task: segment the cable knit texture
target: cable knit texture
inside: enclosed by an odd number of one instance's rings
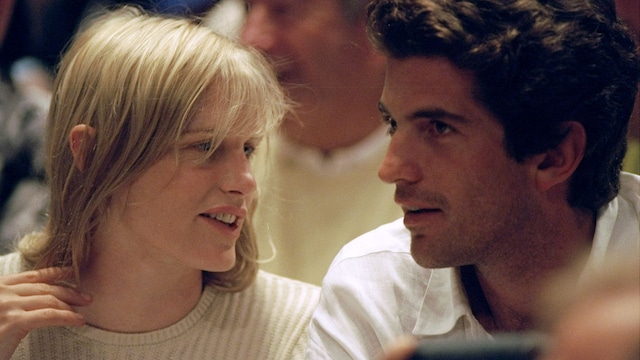
[[[92,359],[96,360],[107,359],[269,359],[303,359],[307,341],[307,328],[312,312],[318,302],[319,288],[315,286],[260,271],[255,283],[246,290],[235,293],[224,293],[207,286],[195,308],[182,320],[164,329],[143,333],[116,333],[89,326],[79,328],[67,327],[53,327],[34,330],[21,342],[12,359]],[[18,272],[25,269],[19,254],[14,253],[0,257],[0,270],[2,275]]]

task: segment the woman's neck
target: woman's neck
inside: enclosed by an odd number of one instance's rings
[[[202,271],[195,269],[172,269],[168,267],[161,268],[155,261],[139,256],[129,256],[127,251],[111,251],[102,248],[100,252],[93,252],[90,265],[81,271],[81,281],[78,287],[82,291],[92,295],[93,301],[90,306],[75,309],[82,314],[89,325],[111,331],[122,332],[145,332],[164,328],[177,322],[186,316],[198,304],[202,291]]]

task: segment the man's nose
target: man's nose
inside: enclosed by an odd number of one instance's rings
[[[240,37],[241,42],[247,45],[252,46],[266,53],[271,52],[275,45],[275,32],[276,28],[270,18],[268,10],[263,4],[254,4],[247,11],[244,24],[241,30]]]
[[[395,133],[391,139],[385,156],[378,170],[378,175],[380,179],[387,183],[396,183],[401,181],[410,182],[410,183],[419,181],[421,176],[420,168],[415,155],[415,148],[412,149],[411,143],[400,134]]]

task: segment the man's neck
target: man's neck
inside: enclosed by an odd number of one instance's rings
[[[480,281],[475,267],[471,265],[460,267],[460,274],[463,285],[467,294],[472,312],[481,325],[489,332],[494,333],[519,331],[530,330],[533,326],[533,320],[530,301],[532,296],[524,297],[525,302],[518,302],[517,307],[513,307],[510,301],[504,299],[491,288],[487,287],[486,283]],[[528,288],[535,294],[535,290]]]
[[[485,329],[490,332],[507,332],[531,330],[535,324],[535,314],[542,288],[550,275],[571,262],[575,256],[591,246],[595,227],[595,222],[592,215],[578,215],[575,222],[569,222],[565,216],[561,220],[539,229],[536,237],[527,239],[521,238],[516,242],[522,246],[514,246],[510,255],[504,256],[500,262],[495,259],[481,264],[462,266],[460,272],[462,283],[465,289],[474,315]],[[578,226],[564,226],[560,223],[575,225]]]

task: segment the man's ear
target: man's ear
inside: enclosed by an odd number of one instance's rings
[[[75,166],[81,171],[85,170],[87,156],[94,143],[96,131],[93,127],[85,124],[81,124],[73,127],[69,134],[69,144],[74,160]]]
[[[585,152],[586,144],[586,132],[582,124],[576,121],[568,121],[562,125],[567,133],[565,137],[558,146],[534,157],[537,163],[536,176],[536,182],[539,189],[543,191],[547,191],[556,185],[566,182],[571,176],[582,160]]]

